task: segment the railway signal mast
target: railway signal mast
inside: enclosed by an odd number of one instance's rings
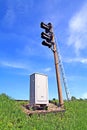
[[[42,45],[46,46],[50,48],[51,48],[52,52],[53,50],[55,65],[56,74],[57,84],[58,92],[59,102],[59,106],[62,107],[64,106],[63,98],[62,93],[62,89],[60,79],[59,64],[59,59],[57,51],[56,43],[54,37],[52,24],[50,23],[46,24],[42,22],[41,22],[40,26],[42,27],[40,28],[46,29],[44,30],[46,31],[41,33],[41,38],[45,39],[44,40],[43,42],[42,40]]]

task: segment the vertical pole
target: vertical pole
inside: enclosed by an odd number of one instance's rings
[[[56,74],[57,84],[58,90],[59,104],[60,107],[63,107],[64,104],[62,94],[62,89],[60,81],[60,75],[58,63],[58,57],[56,45],[54,42],[53,46],[54,58],[55,64]]]

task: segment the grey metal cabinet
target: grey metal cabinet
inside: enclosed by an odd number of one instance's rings
[[[46,75],[41,74],[37,73],[33,73],[35,74],[30,75],[30,104],[43,104],[47,105],[49,101],[48,100],[48,76]]]

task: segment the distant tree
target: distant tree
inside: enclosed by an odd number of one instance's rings
[[[71,99],[72,100],[76,100],[76,97],[72,96]]]
[[[53,98],[54,101],[57,99]]]
[[[83,100],[81,97],[80,100]]]

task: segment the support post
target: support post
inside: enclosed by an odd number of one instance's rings
[[[58,63],[58,57],[56,45],[54,42],[53,48],[54,58],[55,66],[56,74],[57,84],[58,92],[59,102],[59,106],[62,107],[64,106],[63,98],[62,93],[62,89],[60,81],[60,75]]]

